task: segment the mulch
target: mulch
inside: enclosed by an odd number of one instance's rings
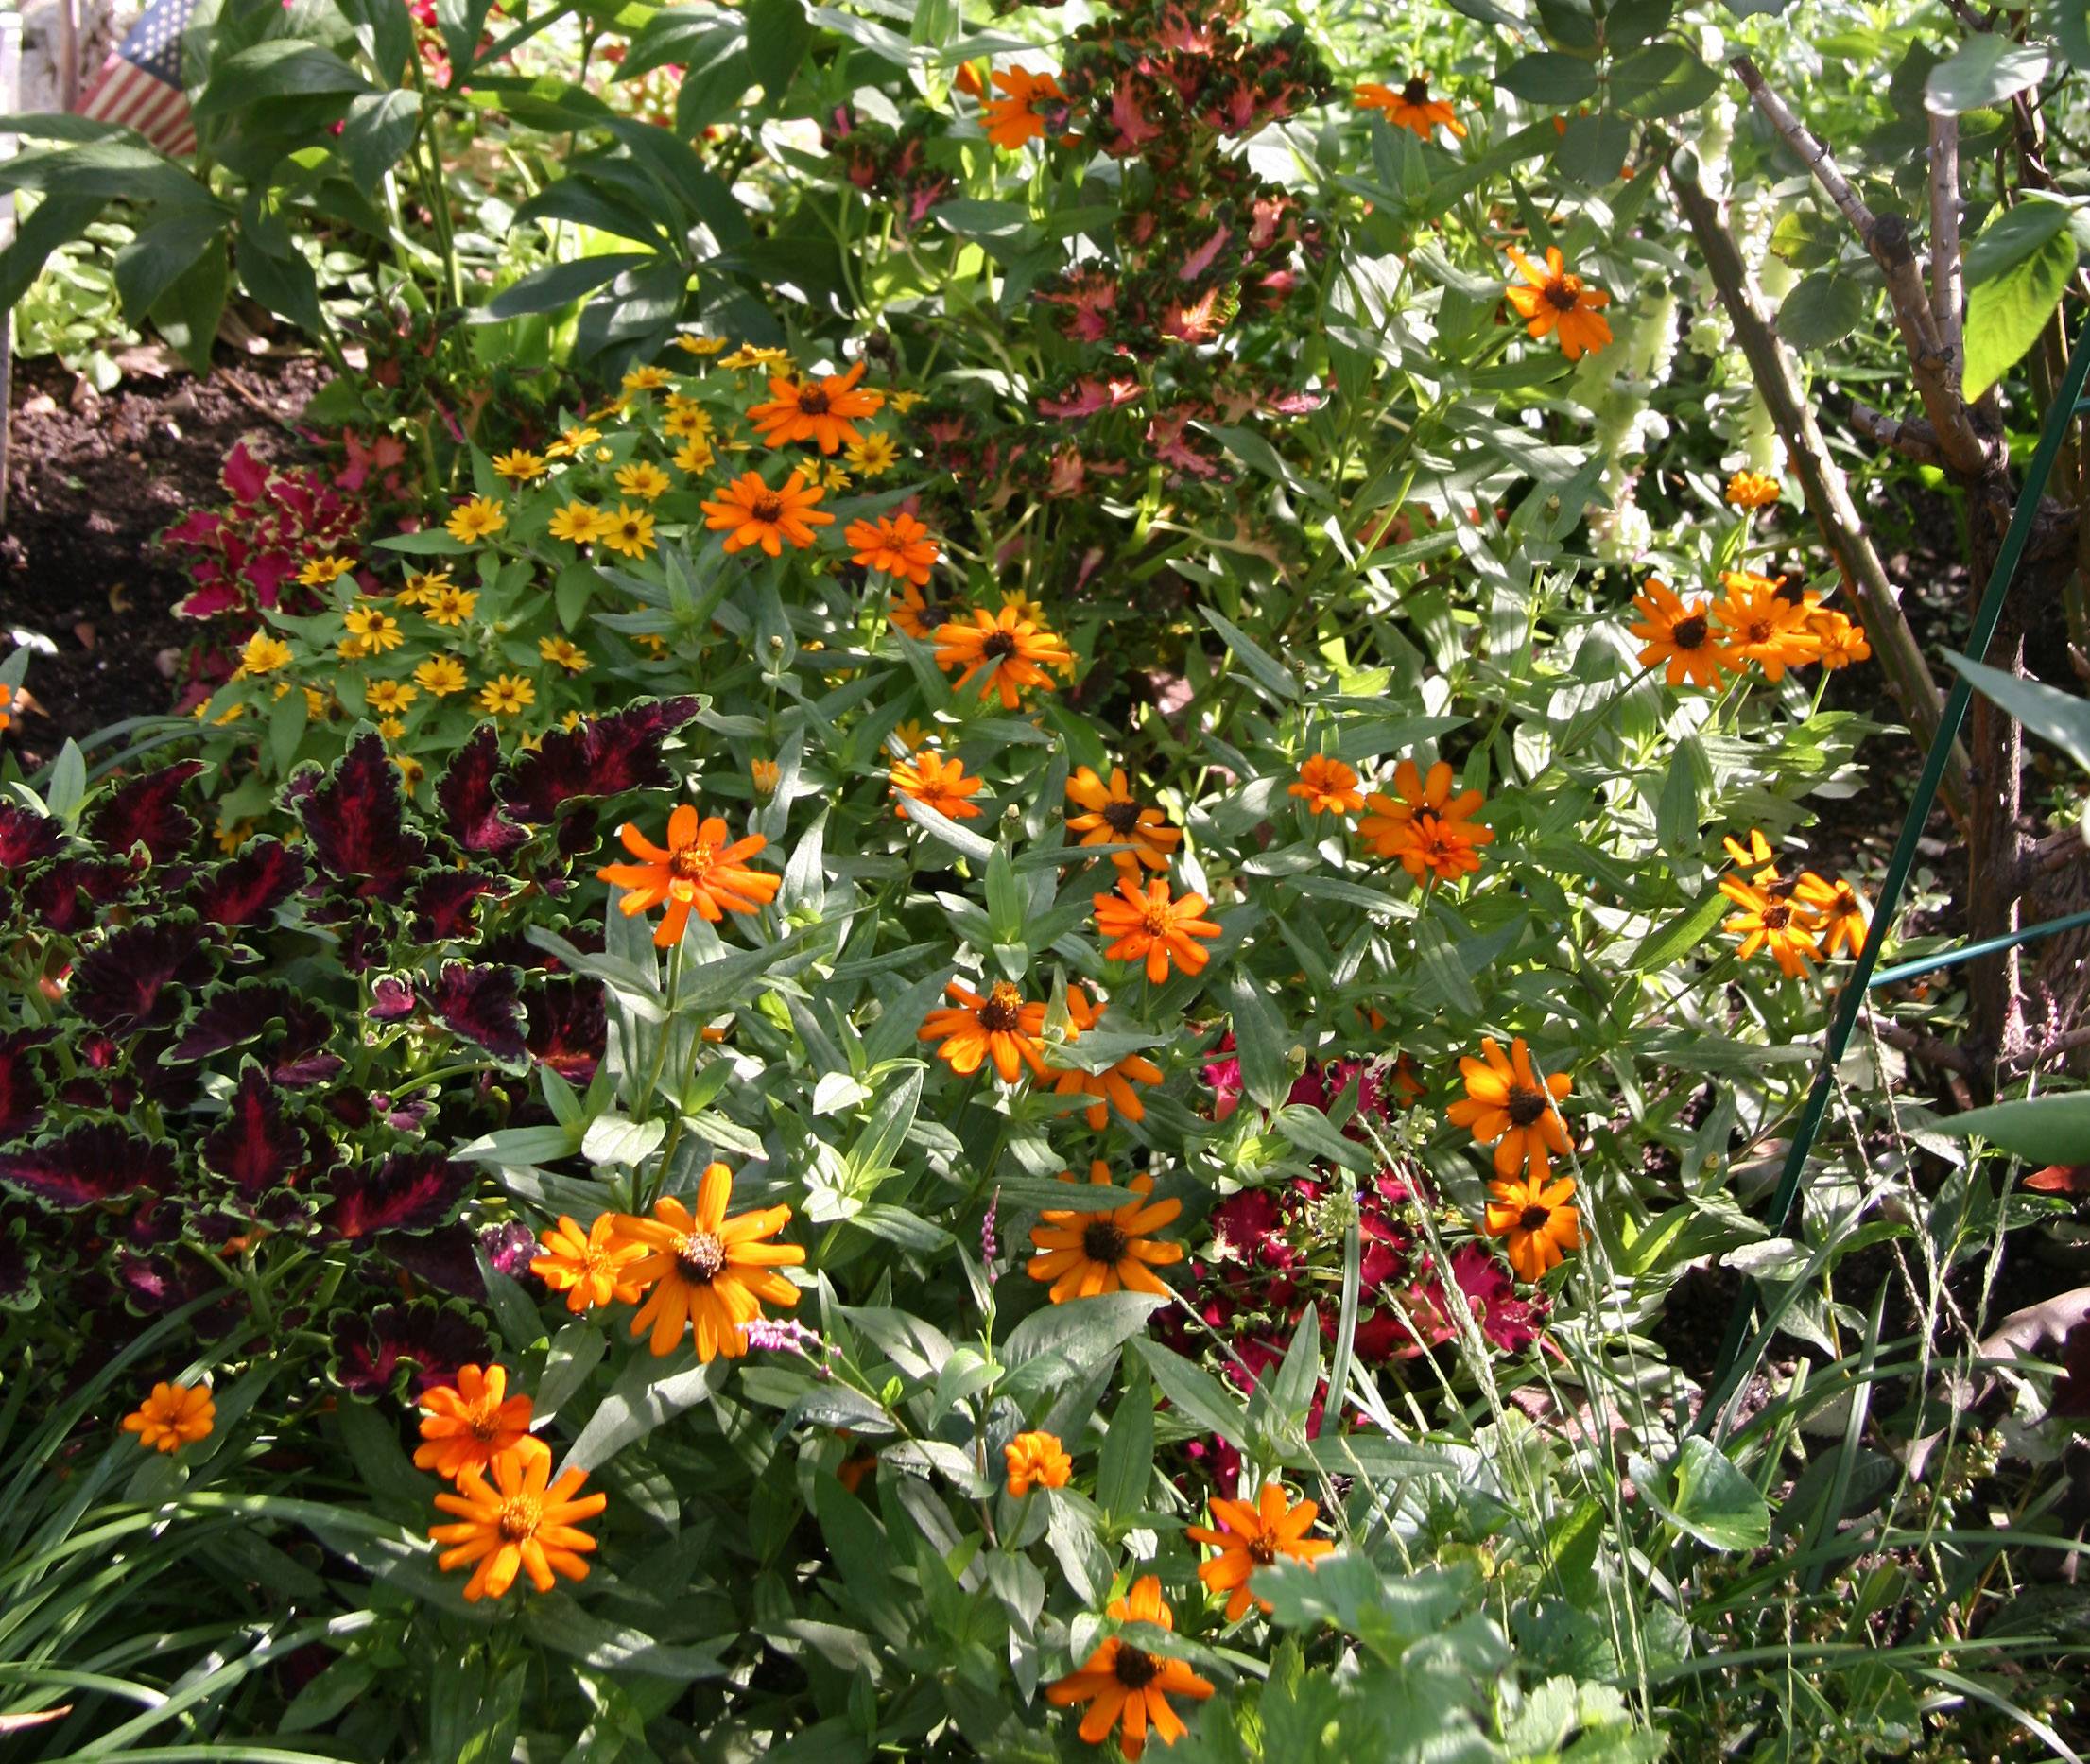
[[[0,654],[26,643],[37,649],[26,681],[36,706],[10,734],[26,771],[36,771],[68,737],[80,738],[128,717],[163,712],[173,704],[173,661],[197,633],[171,613],[188,583],[156,550],[157,535],[190,510],[225,500],[217,476],[223,458],[242,436],[262,458],[281,458],[302,450],[288,425],[327,375],[325,366],[306,356],[245,356],[223,347],[209,377],[129,378],[107,396],[96,396],[54,359],[15,364],[7,517],[0,528]]]

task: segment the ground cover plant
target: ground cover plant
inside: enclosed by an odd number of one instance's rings
[[[0,658],[0,1732],[23,1757],[1571,1759],[2080,1756],[2090,1306],[2085,1276],[2083,607],[2082,9],[1474,0],[1441,6],[571,5],[224,0],[182,39],[197,149],[173,157],[125,127],[28,116],[0,178],[28,199],[0,284],[92,375],[130,326],[210,372],[222,313],[328,371],[288,434],[232,447],[154,553],[179,584],[160,705],[54,740],[31,631]]]

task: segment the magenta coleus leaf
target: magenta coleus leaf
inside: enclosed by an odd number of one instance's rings
[[[104,1203],[142,1190],[167,1191],[175,1185],[176,1161],[171,1145],[144,1139],[112,1123],[81,1123],[26,1148],[0,1152],[0,1183],[55,1207],[76,1209]]]
[[[304,857],[279,841],[270,839],[254,842],[237,856],[198,875],[188,886],[185,898],[204,922],[227,929],[267,925],[275,908],[303,886],[310,873]]]
[[[527,1032],[525,1045],[531,1060],[555,1071],[574,1084],[583,1087],[592,1081],[606,1051],[607,1021],[603,986],[590,978],[561,979],[533,988],[527,997]]]
[[[298,1187],[327,1151],[323,1136],[290,1116],[284,1098],[256,1064],[246,1065],[227,1104],[225,1119],[201,1141],[204,1167],[233,1185],[241,1200],[250,1204],[273,1188]]]
[[[433,870],[417,880],[407,897],[406,908],[413,916],[408,925],[409,935],[418,943],[426,943],[470,937],[474,932],[474,905],[485,895],[498,898],[507,892],[507,884],[500,878],[476,870]]]
[[[387,755],[382,739],[372,732],[358,738],[323,782],[310,771],[294,780],[286,799],[300,816],[310,841],[313,861],[323,874],[345,885],[358,898],[398,901],[405,893],[410,873],[425,862],[426,841],[406,827],[399,771]]]
[[[58,821],[13,804],[0,803],[0,871],[17,872],[58,853],[63,841],[63,829]]]
[[[78,960],[68,991],[69,1001],[85,1019],[106,1029],[141,1029],[174,1021],[186,1003],[186,989],[206,982],[216,971],[193,915],[185,913],[137,923],[114,932],[102,945]]]
[[[332,1355],[329,1370],[336,1382],[353,1395],[371,1401],[383,1397],[416,1397],[434,1385],[454,1383],[458,1368],[469,1363],[485,1364],[492,1353],[492,1341],[460,1305],[423,1298],[407,1305],[385,1304],[366,1312],[341,1311],[330,1323]]]
[[[360,1238],[389,1231],[428,1231],[445,1222],[462,1199],[470,1180],[469,1167],[450,1161],[439,1150],[422,1150],[390,1156],[336,1171],[332,1179],[333,1195],[321,1215],[323,1224],[338,1237]]]
[[[520,1060],[525,1051],[519,974],[511,968],[476,966],[461,962],[445,962],[427,996],[427,1005],[435,1018],[451,1031],[484,1047],[503,1060]]]
[[[381,977],[373,984],[371,1001],[364,1013],[371,1020],[382,1023],[395,1022],[410,1016],[417,1008],[418,1002],[415,990],[407,978],[388,975]]]
[[[497,787],[501,800],[515,818],[535,825],[554,821],[561,805],[576,799],[611,797],[633,789],[664,787],[670,780],[660,750],[664,737],[698,715],[699,700],[686,697],[641,703],[611,715],[583,721],[574,729],[549,731],[537,750],[520,755]]]
[[[135,845],[144,845],[155,863],[165,864],[188,851],[199,833],[199,823],[176,801],[187,784],[203,770],[203,762],[192,759],[173,764],[125,781],[92,811],[86,821],[86,834],[112,857],[128,855]]]
[[[437,786],[436,796],[451,838],[467,853],[502,856],[527,841],[528,832],[506,819],[494,792],[494,781],[500,766],[498,737],[492,724],[480,723],[459,750]]]

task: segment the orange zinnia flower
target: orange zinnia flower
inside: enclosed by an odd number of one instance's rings
[[[1181,1201],[1149,1202],[1154,1179],[1144,1171],[1126,1185],[1142,1199],[1110,1210],[1046,1209],[1028,1235],[1037,1253],[1026,1266],[1030,1278],[1050,1283],[1049,1298],[1054,1304],[1128,1289],[1166,1297],[1169,1288],[1151,1271],[1153,1266],[1172,1264],[1183,1256],[1182,1245],[1151,1239],[1148,1234],[1174,1220],[1181,1212]],[[1111,1186],[1108,1164],[1093,1160],[1089,1179],[1091,1185]],[[1072,1172],[1062,1172],[1061,1181],[1073,1183]]]
[[[573,1468],[550,1483],[551,1451],[544,1442],[528,1437],[491,1460],[494,1486],[490,1487],[478,1467],[466,1467],[456,1489],[434,1496],[438,1509],[459,1516],[461,1523],[431,1527],[429,1536],[450,1547],[439,1556],[438,1566],[446,1571],[471,1564],[477,1565],[462,1594],[468,1601],[503,1597],[524,1570],[539,1592],[551,1591],[559,1575],[578,1582],[587,1577],[588,1565],[580,1557],[596,1548],[594,1538],[576,1529],[579,1521],[600,1514],[608,1501],[601,1492],[576,1498],[587,1473]]]
[[[931,599],[924,591],[926,580],[921,583],[909,581],[889,599],[888,616],[893,627],[917,641],[932,641],[938,628],[946,622],[947,613],[953,610],[942,601]]]
[[[918,587],[925,586],[940,554],[937,541],[929,537],[925,525],[903,511],[891,517],[880,517],[875,524],[858,519],[845,529],[844,542],[854,548],[853,562],[871,570],[904,578]]]
[[[935,631],[935,660],[941,669],[964,668],[954,688],[960,693],[982,669],[991,670],[979,687],[980,699],[997,691],[1004,710],[1018,709],[1023,690],[1035,686],[1049,691],[1056,688],[1045,668],[1072,672],[1073,655],[1059,636],[1006,605],[996,615],[975,608],[965,617],[943,624]]]
[[[1143,1755],[1149,1727],[1170,1746],[1189,1730],[1166,1699],[1172,1694],[1200,1701],[1214,1695],[1214,1686],[1180,1659],[1147,1652],[1114,1635],[1102,1641],[1079,1669],[1048,1684],[1045,1695],[1053,1706],[1089,1705],[1078,1731],[1087,1743],[1099,1744],[1121,1723],[1120,1749],[1133,1764]],[[1118,1622],[1144,1621],[1172,1631],[1172,1612],[1162,1596],[1159,1578],[1149,1574],[1136,1580],[1128,1598],[1111,1601],[1108,1615]]]
[[[1723,930],[1741,939],[1737,955],[1746,960],[1766,945],[1786,977],[1798,978],[1806,973],[1810,962],[1822,960],[1821,946],[1813,933],[1805,908],[1756,884],[1727,877],[1719,884],[1720,891],[1742,910],[1725,920]]]
[[[465,1469],[483,1470],[498,1452],[509,1450],[529,1435],[534,1406],[527,1395],[506,1396],[508,1373],[503,1366],[468,1364],[459,1368],[454,1384],[430,1387],[420,1397],[422,1444],[414,1450],[414,1465],[455,1481]]]
[[[1026,1002],[1019,988],[1008,980],[994,982],[985,998],[954,979],[944,990],[958,1004],[930,1011],[917,1035],[920,1041],[940,1043],[936,1053],[959,1076],[971,1075],[989,1058],[1003,1082],[1014,1084],[1027,1064],[1041,1081],[1048,1079],[1041,1039],[1046,1009],[1045,1002]]]
[[[1189,976],[1202,971],[1210,954],[1196,940],[1214,940],[1222,934],[1220,925],[1202,917],[1208,907],[1204,896],[1191,892],[1173,898],[1166,877],[1153,876],[1143,891],[1133,878],[1120,876],[1117,894],[1094,894],[1095,917],[1099,935],[1115,940],[1104,950],[1108,960],[1132,961],[1143,960],[1149,982],[1158,985],[1166,980],[1173,965]]]
[[[1367,802],[1372,812],[1359,821],[1358,833],[1381,857],[1397,858],[1410,876],[1419,881],[1426,870],[1447,883],[1478,870],[1481,860],[1476,848],[1494,841],[1494,830],[1471,820],[1486,800],[1477,789],[1451,795],[1454,774],[1448,762],[1436,761],[1425,778],[1412,759],[1405,759],[1396,766],[1393,785],[1399,799],[1374,791]]]
[[[1750,471],[1738,471],[1731,476],[1725,489],[1725,498],[1731,506],[1747,510],[1755,510],[1779,502],[1781,492],[1777,480],[1768,475]]]
[[[1058,1437],[1048,1432],[1033,1431],[1019,1434],[1004,1446],[1008,1491],[1011,1496],[1021,1498],[1034,1487],[1063,1488],[1071,1479],[1072,1461]]]
[[[695,806],[682,804],[668,820],[666,850],[654,846],[630,822],[620,826],[617,834],[628,851],[641,862],[603,866],[596,873],[601,879],[628,890],[618,903],[619,910],[629,918],[667,901],[667,908],[652,939],[657,946],[668,948],[680,941],[692,907],[706,922],[717,923],[725,912],[752,913],[774,898],[782,878],[747,868],[746,860],[766,849],[767,839],[754,834],[729,844],[726,821],[716,816],[700,820]]]
[[[1520,317],[1527,320],[1528,335],[1536,339],[1557,332],[1563,355],[1573,362],[1586,353],[1601,350],[1612,342],[1612,331],[1598,310],[1609,303],[1609,293],[1590,286],[1565,269],[1563,256],[1558,248],[1547,247],[1544,268],[1532,263],[1519,249],[1510,246],[1507,252],[1528,285],[1509,285],[1505,298]]]
[[[965,775],[961,760],[941,758],[933,752],[924,750],[907,759],[894,762],[889,772],[890,793],[899,798],[895,813],[906,820],[908,801],[922,804],[951,820],[977,818],[983,811],[968,800],[983,787],[984,780]]]
[[[1287,786],[1287,795],[1305,801],[1312,814],[1331,813],[1345,818],[1364,807],[1364,794],[1357,790],[1358,775],[1351,766],[1322,754],[1311,754],[1302,763],[1299,779]]]
[[[1846,948],[1854,960],[1861,953],[1870,928],[1869,908],[1847,880],[1832,884],[1812,871],[1803,872],[1793,886],[1792,898],[1803,905],[1811,916],[1810,930],[1820,934],[1830,958]]]
[[[209,1387],[202,1385],[192,1386],[163,1381],[155,1384],[138,1409],[123,1417],[122,1427],[137,1435],[142,1447],[172,1455],[185,1444],[200,1441],[213,1431],[216,1406]]]
[[[1122,1119],[1135,1124],[1145,1119],[1145,1106],[1132,1087],[1136,1083],[1151,1085],[1163,1081],[1163,1070],[1143,1054],[1129,1053],[1103,1071],[1092,1072],[1072,1068],[1053,1067],[1053,1094],[1060,1096],[1086,1095],[1094,1099],[1083,1114],[1089,1130],[1100,1133],[1107,1126],[1109,1108],[1114,1106]],[[1091,1003],[1082,986],[1068,987],[1067,1001],[1076,1039],[1103,1020],[1105,1007]]]
[[[1359,109],[1380,111],[1394,127],[1406,128],[1423,141],[1429,141],[1436,127],[1442,125],[1456,137],[1464,138],[1468,130],[1457,120],[1451,103],[1430,97],[1427,74],[1418,74],[1398,90],[1374,82],[1362,82],[1355,89],[1354,101]]]
[[[1646,643],[1637,659],[1644,668],[1665,664],[1667,684],[1719,688],[1725,671],[1735,665],[1728,649],[1713,631],[1706,601],[1702,597],[1686,603],[1660,578],[1650,577],[1633,603],[1645,617],[1628,626],[1630,632]]]
[[[747,414],[769,448],[811,441],[823,455],[833,455],[845,443],[858,443],[864,439],[852,419],[872,416],[884,404],[883,394],[875,390],[855,389],[869,364],[861,359],[844,373],[798,381],[789,376],[770,378],[771,400],[752,406]]]
[[[540,1239],[545,1254],[533,1259],[529,1269],[554,1291],[565,1290],[568,1312],[575,1314],[613,1302],[637,1303],[644,1288],[628,1275],[629,1265],[644,1254],[643,1247],[622,1241],[614,1235],[615,1214],[602,1213],[584,1233],[572,1218],[561,1216],[556,1226],[544,1231]]]
[[[1578,1208],[1568,1204],[1576,1185],[1570,1177],[1549,1182],[1542,1169],[1528,1176],[1492,1181],[1482,1228],[1487,1236],[1502,1237],[1509,1260],[1519,1277],[1533,1284],[1563,1258],[1563,1252],[1580,1248],[1581,1241]]]
[[[1507,1179],[1529,1169],[1535,1180],[1545,1182],[1550,1171],[1549,1153],[1565,1155],[1570,1150],[1564,1123],[1556,1104],[1572,1087],[1566,1074],[1549,1074],[1542,1083],[1534,1074],[1525,1038],[1514,1038],[1508,1055],[1493,1038],[1482,1038],[1482,1058],[1461,1058],[1460,1065],[1467,1095],[1445,1109],[1448,1121],[1470,1129],[1477,1143],[1494,1142],[1494,1164],[1497,1176]]]
[[[1808,614],[1807,624],[1817,642],[1820,661],[1825,668],[1836,670],[1868,659],[1872,653],[1864,629],[1835,609],[1815,609]]]
[[[1787,668],[1817,660],[1821,643],[1807,622],[1810,609],[1805,599],[1789,600],[1779,593],[1787,578],[1771,579],[1748,571],[1730,571],[1720,574],[1724,597],[1713,609],[1713,617],[1728,633],[1725,644],[1736,662],[1756,662],[1770,681],[1779,682]]]
[[[781,489],[769,490],[759,474],[750,470],[723,491],[717,499],[701,503],[708,529],[727,532],[722,547],[729,556],[751,545],[759,545],[771,558],[779,557],[785,539],[796,548],[804,548],[814,544],[814,527],[834,524],[834,516],[812,507],[826,493],[820,487],[807,485],[803,474],[794,471]]]
[[[992,84],[1005,95],[988,102],[985,108],[986,132],[994,146],[1005,150],[1018,150],[1031,140],[1045,136],[1049,131],[1042,108],[1055,112],[1054,128],[1064,127],[1066,98],[1054,75],[1034,73],[1019,67],[993,73]]]
[[[800,1245],[767,1241],[791,1220],[792,1209],[785,1203],[726,1218],[733,1175],[725,1165],[714,1162],[702,1172],[694,1213],[674,1197],[662,1197],[650,1219],[618,1216],[615,1235],[646,1248],[648,1254],[630,1267],[630,1279],[652,1289],[630,1322],[634,1338],[650,1330],[649,1350],[658,1358],[675,1350],[686,1323],[692,1325],[699,1360],[708,1363],[716,1357],[738,1358],[747,1351],[745,1325],[759,1319],[763,1302],[788,1308],[798,1304],[798,1290],[777,1269],[805,1262],[805,1251]]]
[[[1085,765],[1078,768],[1064,788],[1068,799],[1086,812],[1066,818],[1067,830],[1081,834],[1080,845],[1127,844],[1134,849],[1113,854],[1112,862],[1127,875],[1136,875],[1141,866],[1166,872],[1172,853],[1183,838],[1182,831],[1167,825],[1160,808],[1143,804],[1132,795],[1124,768],[1114,768],[1107,786],[1098,773]]]
[[[1237,1621],[1246,1612],[1252,1597],[1249,1583],[1253,1572],[1283,1556],[1310,1564],[1335,1548],[1332,1541],[1305,1536],[1318,1514],[1318,1504],[1309,1498],[1291,1506],[1280,1483],[1265,1482],[1257,1501],[1214,1497],[1207,1502],[1218,1528],[1188,1526],[1185,1534],[1191,1541],[1217,1548],[1222,1553],[1200,1565],[1199,1576],[1212,1591],[1229,1593],[1225,1615],[1228,1621]],[[1267,1611],[1272,1607],[1258,1597],[1253,1601]]]

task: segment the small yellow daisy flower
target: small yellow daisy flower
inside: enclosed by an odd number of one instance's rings
[[[220,820],[214,828],[214,839],[221,854],[229,856],[236,853],[254,830],[255,822],[251,820],[244,820],[232,823]]]
[[[866,476],[881,476],[897,462],[898,447],[892,437],[883,431],[872,430],[864,434],[860,441],[851,444],[845,449],[844,458],[850,468]]]
[[[668,653],[668,647],[665,638],[656,633],[634,633],[632,640],[646,649],[652,659],[657,661],[665,659]]]
[[[399,646],[404,640],[397,621],[374,607],[354,606],[343,614],[343,621],[352,640],[357,645],[355,654],[382,653]]]
[[[337,581],[354,567],[354,558],[331,557],[320,557],[307,561],[301,569],[297,579],[301,585],[311,587],[323,587]]]
[[[307,685],[302,688],[309,720],[320,720],[327,718],[331,710],[330,700],[316,688]]]
[[[674,339],[676,346],[690,355],[700,357],[707,357],[718,355],[728,347],[727,338],[700,336],[679,336]]]
[[[264,676],[288,664],[291,659],[291,651],[287,644],[262,631],[256,631],[243,647],[238,673],[254,677]]]
[[[891,733],[892,738],[897,741],[910,753],[934,741],[935,735],[917,719],[909,719],[898,724]]]
[[[496,676],[482,687],[477,700],[482,710],[493,716],[516,715],[535,701],[534,684],[527,677],[502,674]]]
[[[599,536],[599,527],[606,518],[602,511],[583,502],[576,501],[552,514],[548,529],[551,536],[579,545],[590,543]]]
[[[394,596],[397,603],[404,606],[413,606],[425,602],[439,591],[451,586],[451,575],[446,569],[423,573],[409,573],[405,586]]]
[[[701,437],[691,437],[674,456],[674,463],[682,470],[692,475],[701,475],[711,470],[716,461],[716,453],[709,441]]]
[[[516,449],[495,457],[491,463],[496,475],[512,483],[527,482],[544,474],[547,469],[547,460],[542,456],[525,449]]]
[[[365,695],[368,707],[381,715],[395,716],[410,705],[420,696],[416,686],[398,681],[375,681],[367,685]]]
[[[425,777],[425,769],[420,761],[408,754],[393,754],[391,759],[402,774],[404,786],[410,794]]]
[[[924,400],[925,394],[916,391],[891,391],[887,394],[888,401],[893,409],[904,415]]]
[[[404,721],[395,717],[388,717],[380,719],[377,725],[379,733],[385,739],[395,741],[404,735],[406,729]]]
[[[658,545],[653,535],[654,517],[648,512],[620,502],[613,517],[604,510],[595,537],[601,545],[627,557],[642,558]]]
[[[499,531],[506,524],[506,515],[500,505],[489,498],[474,497],[456,510],[444,525],[451,535],[461,542],[469,544],[485,539]]]
[[[629,394],[655,389],[667,384],[671,376],[666,370],[656,366],[641,366],[626,372],[622,377],[621,384],[624,391]]]
[[[637,462],[619,469],[614,476],[614,481],[620,493],[647,502],[654,501],[672,487],[672,481],[665,473],[650,463]]]
[[[839,463],[829,463],[822,469],[821,479],[823,489],[830,493],[838,493],[848,488],[852,481],[849,474]]]
[[[546,450],[548,456],[555,458],[571,456],[601,441],[601,430],[592,427],[577,425],[561,431],[558,440],[548,444]]]
[[[731,355],[721,357],[719,365],[730,370],[742,370],[757,368],[784,367],[790,363],[788,350],[744,344]]]
[[[445,655],[429,658],[420,663],[414,670],[413,677],[420,686],[438,698],[442,698],[466,689],[469,682],[463,666],[455,658]]]
[[[423,608],[423,616],[438,626],[453,628],[473,615],[478,596],[477,591],[447,586],[436,592]]]
[[[590,666],[590,658],[567,638],[547,636],[540,640],[539,649],[542,659],[563,668],[570,673],[578,674],[586,670]]]
[[[662,427],[666,436],[681,440],[705,439],[713,432],[714,426],[710,414],[692,401],[684,401],[679,405],[671,406]]]

